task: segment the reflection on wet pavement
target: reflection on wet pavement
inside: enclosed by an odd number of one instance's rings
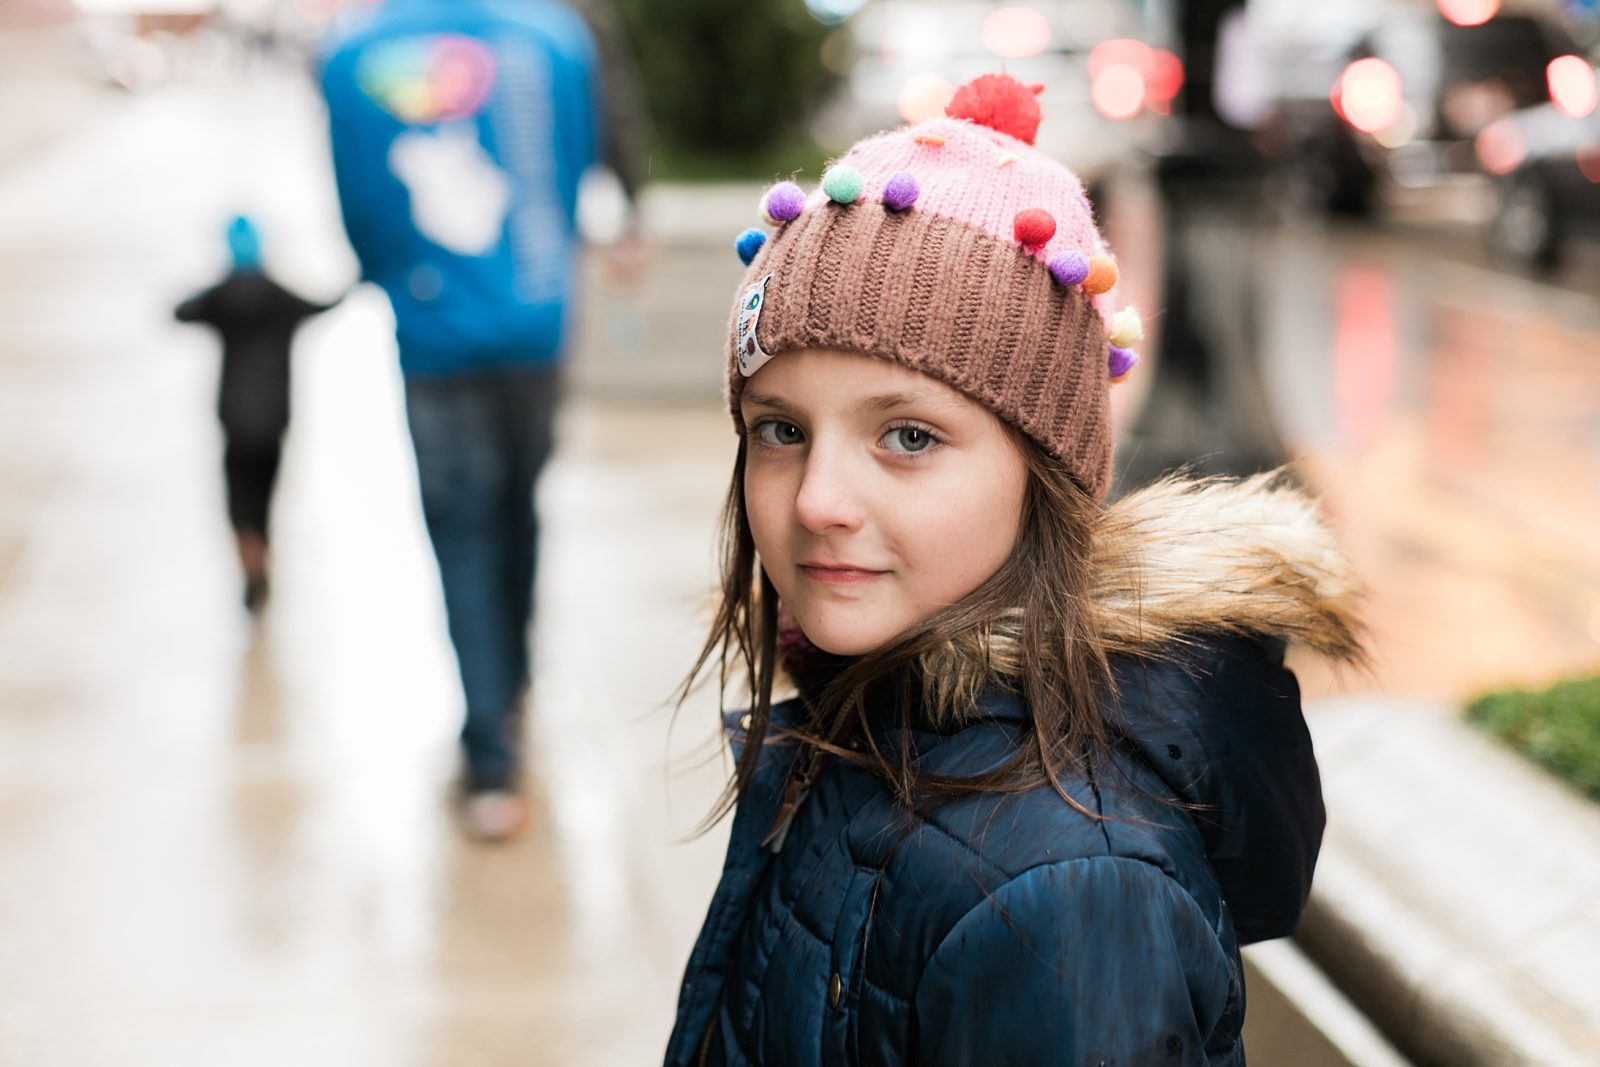
[[[1343,235],[1329,241],[1286,240],[1277,248],[1273,338],[1265,368],[1287,433],[1371,589],[1377,660],[1372,678],[1326,679],[1314,665],[1303,665],[1309,693],[1335,687],[1467,696],[1502,683],[1533,684],[1600,666],[1600,488],[1600,302],[1589,296],[1440,258],[1396,242]]]

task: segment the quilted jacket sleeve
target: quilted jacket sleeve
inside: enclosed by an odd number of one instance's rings
[[[960,919],[931,957],[918,987],[915,1005],[916,1063],[928,1067],[980,1064],[1031,1065],[1186,1065],[1207,1063],[1206,1041],[1239,994],[1233,961],[1188,893],[1158,868],[1136,860],[1099,856],[1035,868],[1007,882]]]

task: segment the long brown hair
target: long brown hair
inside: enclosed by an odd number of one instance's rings
[[[782,732],[813,751],[867,766],[885,779],[903,801],[920,803],[985,792],[1019,792],[1047,783],[1077,808],[1058,782],[1063,770],[1111,745],[1104,707],[1114,692],[1107,645],[1101,636],[1091,586],[1092,540],[1100,507],[1051,456],[1025,435],[1002,423],[1023,458],[1027,478],[1018,537],[1010,554],[996,572],[960,601],[933,613],[881,650],[839,661],[840,668],[819,691],[801,693],[807,713],[803,722]],[[721,597],[707,641],[679,691],[679,706],[702,681],[715,676],[724,708],[737,677],[747,689],[746,739],[732,777],[705,823],[711,825],[730,810],[748,785],[773,727],[771,709],[780,668],[778,594],[761,567],[748,522],[744,490],[746,442],[741,438],[721,519]],[[867,721],[867,692],[893,686],[896,725],[958,723],[973,712],[985,685],[999,685],[1019,695],[1029,723],[1025,742],[1001,767],[966,778],[917,771],[909,746],[899,745],[894,756],[882,751]],[[853,731],[860,749],[839,740]]]

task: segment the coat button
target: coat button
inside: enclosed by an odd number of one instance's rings
[[[841,976],[835,971],[829,980],[828,991],[828,1001],[830,1008],[837,1008],[840,1002],[843,990]]]

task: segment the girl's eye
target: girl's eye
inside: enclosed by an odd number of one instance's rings
[[[911,454],[925,451],[938,442],[930,431],[922,427],[909,425],[890,429],[883,438],[885,445],[890,451]]]
[[[778,447],[799,444],[804,440],[804,433],[794,424],[778,420],[768,420],[757,424],[752,431],[760,443],[772,447]]]

